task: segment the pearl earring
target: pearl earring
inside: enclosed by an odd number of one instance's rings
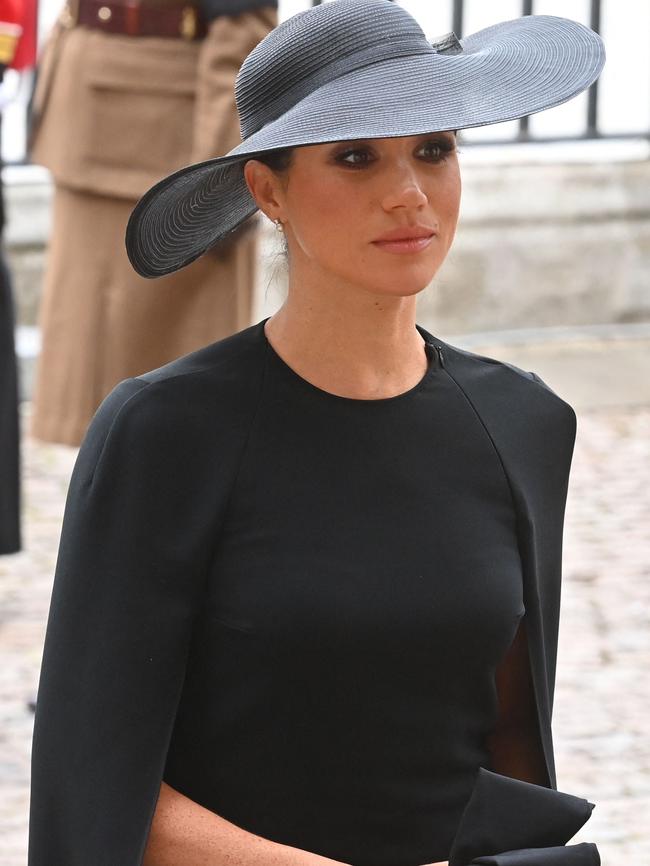
[[[280,219],[275,219],[274,222],[276,230],[280,232],[283,232],[283,225]]]

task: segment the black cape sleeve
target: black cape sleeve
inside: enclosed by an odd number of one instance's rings
[[[566,844],[583,826],[590,817],[595,805],[584,798],[496,773],[481,767],[478,772],[473,790],[459,823],[449,856],[449,866],[600,866],[600,856],[595,843]]]
[[[563,529],[571,462],[576,435],[577,419],[574,409],[537,376],[514,365],[459,349],[425,332],[436,343],[442,346],[447,371],[457,383],[478,415],[498,454],[509,484],[517,517],[517,532],[522,564],[530,665],[534,688],[538,726],[546,767],[546,787],[557,788],[551,721],[553,706],[557,658],[561,593]]]
[[[180,401],[169,397],[174,387],[132,378],[121,383],[105,400],[92,422],[79,453],[70,483],[55,575],[37,699],[32,755],[29,866],[135,866],[141,864],[157,799],[183,681],[194,616],[205,581],[229,487],[232,461],[204,465],[206,443],[219,445],[215,430]]]

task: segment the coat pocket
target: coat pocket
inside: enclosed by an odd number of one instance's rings
[[[89,163],[131,173],[148,173],[155,179],[189,163],[192,143],[198,50],[196,45],[176,39],[152,38],[135,38],[94,34],[100,37],[89,53],[91,59],[86,73],[88,108],[87,140],[85,144],[85,156]]]

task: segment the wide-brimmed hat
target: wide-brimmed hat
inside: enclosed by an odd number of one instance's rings
[[[496,24],[459,40],[453,33],[431,43],[413,17],[391,0],[335,0],[294,15],[272,30],[247,56],[238,73],[235,90],[242,142],[224,155],[185,167],[162,179],[140,199],[129,220],[126,235],[127,252],[134,269],[145,278],[164,275],[185,266],[226,237],[256,212],[257,206],[246,185],[243,169],[246,160],[267,151],[295,146],[354,139],[404,136],[468,128],[511,120],[561,104],[583,91],[597,79],[606,58],[601,38],[587,26],[565,18],[543,15],[527,16]]]

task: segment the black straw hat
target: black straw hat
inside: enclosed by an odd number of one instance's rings
[[[290,17],[273,30],[246,56],[234,87],[243,141],[225,155],[182,168],[157,183],[140,199],[129,220],[126,235],[127,254],[135,270],[144,277],[162,276],[184,267],[233,231],[258,209],[245,183],[243,168],[246,160],[263,152],[294,146],[352,139],[403,136],[481,126],[511,120],[561,104],[579,94],[597,79],[606,58],[601,38],[588,27],[568,19],[547,15],[527,16],[497,24],[459,40],[452,33],[434,42],[428,41],[417,22],[407,11],[389,0],[335,0]]]

